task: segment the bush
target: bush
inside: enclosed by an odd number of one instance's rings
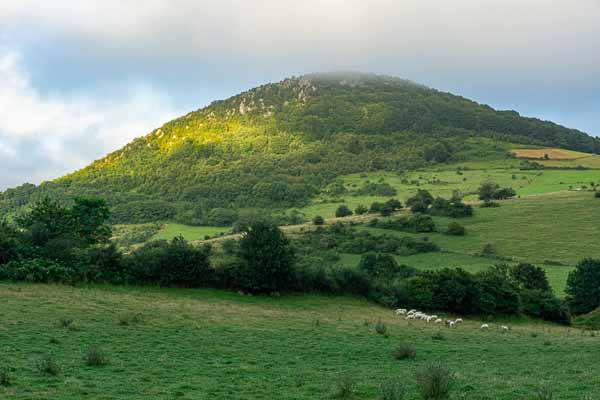
[[[357,206],[354,212],[357,215],[361,215],[365,214],[369,211],[367,207],[361,204]]]
[[[377,334],[381,335],[385,335],[387,331],[387,328],[385,324],[380,320],[378,320],[378,321],[375,325],[375,330]]]
[[[589,259],[585,259],[578,264],[575,269],[568,274],[567,285],[566,291],[567,295],[567,301],[573,314],[584,314],[594,310],[600,306],[600,260]]]
[[[510,276],[521,289],[537,289],[543,291],[550,292],[551,288],[546,275],[545,271],[541,268],[528,263],[520,263],[514,266],[510,270]]]
[[[517,315],[521,313],[522,309],[521,300],[518,287],[511,281],[508,275],[508,267],[500,265],[487,269],[476,274],[476,283],[480,294],[477,300],[477,308],[481,313],[489,315]]]
[[[355,390],[355,386],[354,381],[351,377],[344,375],[340,375],[336,381],[335,389],[332,397],[335,399],[339,399],[343,400],[350,399],[354,397]]]
[[[351,210],[349,209],[347,205],[340,205],[337,209],[335,213],[335,216],[339,218],[349,216],[353,214]]]
[[[413,359],[416,357],[416,349],[414,345],[406,343],[401,343],[398,347],[393,353],[394,358],[398,360]]]
[[[369,212],[370,213],[380,213],[383,206],[383,203],[378,202],[374,202],[370,205]]]
[[[372,278],[381,277],[392,278],[398,269],[398,264],[392,256],[388,254],[374,253],[367,253],[362,256],[357,268]]]
[[[0,266],[0,280],[24,281],[40,283],[70,283],[74,281],[76,271],[71,267],[65,265],[59,262],[46,259],[41,259],[35,258],[21,261],[12,261],[6,264]]]
[[[58,375],[60,371],[60,367],[57,362],[53,355],[46,355],[36,361],[35,367],[39,373],[50,375]]]
[[[213,279],[213,272],[209,260],[210,247],[193,247],[181,237],[176,237],[171,242],[163,241],[157,241],[148,243],[124,258],[125,269],[129,275],[130,282],[134,284],[157,284],[161,286],[196,287],[207,287]]]
[[[207,224],[213,226],[231,226],[235,222],[236,222],[239,216],[237,211],[231,209],[221,208],[214,208],[208,213],[207,220]]]
[[[553,391],[552,387],[548,384],[542,384],[537,388],[536,392],[533,397],[533,400],[552,400],[554,397]]]
[[[323,225],[324,223],[325,222],[323,217],[319,215],[318,215],[313,218],[313,224],[316,225]]]
[[[417,388],[423,400],[439,400],[448,399],[455,380],[454,375],[451,370],[441,363],[430,363],[418,369],[416,374],[417,382]]]
[[[241,268],[239,272],[238,283],[240,287],[252,292],[268,293],[276,291],[286,291],[291,289],[293,285],[295,255],[289,241],[278,227],[268,223],[260,222],[251,226],[247,232],[240,241],[240,247],[239,254],[242,261]]]
[[[419,205],[419,207],[423,207],[426,209],[433,203],[434,199],[432,195],[426,190],[419,189],[415,195],[415,196],[411,197],[406,201],[406,205],[412,209],[414,205]]]
[[[395,196],[397,193],[396,189],[387,183],[383,182],[384,183],[369,183],[367,184],[357,191],[357,195],[378,196]]]
[[[390,380],[381,384],[380,389],[379,387],[380,400],[403,400],[406,395],[407,389],[405,384],[398,380]]]
[[[600,191],[596,191],[595,194],[595,198],[600,198]]]
[[[11,385],[11,381],[10,374],[8,368],[4,367],[0,367],[0,386],[7,387]]]
[[[537,318],[569,325],[571,322],[571,317],[567,305],[559,299],[550,291],[538,289],[523,289],[520,293],[524,314]]]
[[[451,235],[458,236],[462,236],[466,234],[466,228],[458,223],[456,222],[451,222],[448,226],[446,230],[446,234]]]
[[[106,354],[102,350],[95,346],[91,346],[85,354],[84,358],[86,365],[96,367],[106,365],[108,361]]]

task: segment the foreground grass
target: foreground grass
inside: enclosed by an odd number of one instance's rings
[[[509,321],[512,331],[503,335],[494,323],[490,332],[479,332],[477,321],[469,321],[455,330],[399,319],[390,311],[357,299],[313,296],[294,296],[275,299],[245,296],[212,290],[169,290],[118,287],[80,288],[57,286],[0,284],[0,363],[9,368],[12,385],[0,388],[0,398],[5,399],[251,399],[329,399],[339,376],[347,376],[356,382],[356,399],[377,399],[377,387],[388,378],[399,378],[409,385],[409,399],[416,399],[415,370],[428,361],[442,361],[458,374],[455,395],[471,399],[514,399],[529,398],[541,382],[550,382],[558,399],[585,399],[600,396],[600,337],[582,331],[525,321]],[[61,369],[56,376],[40,374],[34,366],[38,358],[52,354]],[[106,366],[86,366],[83,356],[92,345],[102,349],[108,360]],[[401,341],[416,346],[416,360],[395,361],[391,353]],[[376,334],[373,325],[380,319],[387,327],[388,337]],[[60,318],[74,319],[66,329]],[[431,336],[442,330],[442,338]]]

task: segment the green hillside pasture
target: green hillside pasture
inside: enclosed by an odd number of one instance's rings
[[[309,218],[319,215],[327,218],[333,216],[338,206],[343,203],[353,209],[360,204],[369,205],[375,201],[385,201],[390,197],[366,196],[355,196],[350,193],[369,183],[378,183],[385,182],[396,189],[398,193],[396,197],[403,201],[415,194],[419,188],[430,191],[434,196],[450,197],[455,189],[466,195],[466,200],[477,200],[475,193],[482,182],[489,180],[494,181],[504,187],[513,187],[519,196],[524,196],[578,189],[584,186],[589,187],[591,182],[600,184],[600,170],[545,170],[541,171],[497,168],[498,169],[477,169],[463,170],[458,173],[456,169],[418,171],[401,174],[386,172],[347,175],[340,179],[348,191],[333,202],[330,198],[317,198],[309,205],[299,210]],[[482,163],[474,163],[472,167],[481,168],[488,164]],[[496,165],[493,161],[491,165]]]
[[[505,260],[517,262],[530,262],[545,268],[557,292],[562,292],[570,268],[585,257],[600,258],[600,242],[594,239],[600,234],[596,221],[600,221],[600,203],[590,192],[568,192],[536,196],[501,202],[501,208],[483,208],[475,207],[475,216],[456,220],[467,228],[467,236],[452,236],[439,233],[421,234],[413,234],[420,236],[427,236],[446,252],[452,253],[423,254],[399,259],[404,264],[427,269],[449,266],[460,266],[466,269],[475,269]],[[491,259],[480,257],[482,249],[488,243],[492,243],[500,259]],[[358,229],[366,229],[373,232],[397,235],[412,235],[409,233],[378,229],[363,226]],[[436,225],[443,231],[451,219],[435,217]]]
[[[175,223],[168,223],[163,225],[159,231],[152,237],[152,240],[170,240],[178,236],[183,236],[186,240],[191,241],[203,240],[207,236],[211,237],[220,235],[221,233],[226,234],[231,231],[231,227],[196,226],[191,226]]]
[[[415,370],[429,361],[442,361],[456,373],[455,398],[508,400],[530,398],[540,384],[549,383],[558,399],[595,398],[600,395],[600,338],[581,331],[528,321],[502,321],[512,328],[504,335],[493,321],[489,332],[479,332],[479,321],[468,321],[454,330],[419,322],[408,322],[388,310],[357,299],[310,296],[273,298],[251,297],[211,290],[168,290],[119,287],[81,288],[57,286],[0,284],[0,313],[1,367],[8,367],[12,383],[9,387],[0,386],[0,398],[38,400],[46,399],[77,400],[83,398],[106,399],[330,399],[341,376],[355,381],[356,399],[378,399],[378,386],[389,379],[397,379],[409,385],[408,399],[416,399]],[[83,357],[89,346],[98,346],[107,356],[109,364],[99,367],[86,366]],[[45,375],[35,368],[38,359],[52,354],[61,369],[56,376]],[[416,347],[416,360],[394,360],[392,352],[403,341]],[[375,334],[374,323],[380,320],[387,326],[387,336]],[[62,327],[60,318],[72,318],[71,328]]]

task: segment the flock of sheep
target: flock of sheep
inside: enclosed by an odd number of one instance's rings
[[[444,323],[447,327],[452,328],[459,324],[463,322],[463,318],[458,318],[454,320],[444,319],[440,318],[436,315],[429,315],[425,313],[418,311],[414,309],[409,310],[405,309],[395,309],[395,314],[399,316],[403,316],[407,320],[420,320],[424,321],[428,323],[432,322],[435,324],[439,324]],[[490,329],[490,325],[485,323],[480,326],[480,330],[484,331]],[[503,332],[509,332],[509,327],[505,325],[501,325],[500,327]]]

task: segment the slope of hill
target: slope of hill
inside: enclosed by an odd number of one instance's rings
[[[339,175],[380,170],[397,172],[442,162],[505,157],[511,143],[560,147],[577,151],[600,152],[600,140],[578,131],[535,119],[522,117],[514,111],[497,111],[466,99],[393,77],[353,73],[308,74],[259,87],[176,119],[81,170],[41,186],[25,185],[0,194],[0,212],[11,212],[45,194],[67,199],[79,195],[104,196],[112,207],[115,222],[137,222],[178,219],[191,223],[197,222],[217,224],[227,222],[228,213],[210,211],[223,208],[276,208],[302,205]]]

